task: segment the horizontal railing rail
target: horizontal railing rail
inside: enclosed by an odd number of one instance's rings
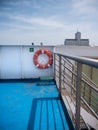
[[[74,122],[76,130],[80,130],[80,129],[84,122],[86,128],[90,129],[89,124],[85,122],[85,121],[82,116],[80,110],[81,112],[81,108],[85,109],[86,110],[93,116],[98,120],[98,115],[97,115],[98,110],[97,110],[96,106],[98,106],[97,99],[98,101],[98,85],[83,72],[82,71],[83,65],[87,65],[95,68],[98,69],[98,60],[82,57],[77,56],[65,55],[57,53],[54,53],[54,76],[57,83],[57,85],[62,96],[63,94],[63,97],[65,93],[65,97],[67,96],[69,97],[71,102],[72,102],[74,107],[75,107],[75,113],[72,114],[72,119],[75,118],[73,122]],[[72,113],[72,108],[69,106],[71,113]],[[70,105],[70,102],[67,104]],[[63,91],[67,90],[66,91],[66,92]],[[82,118],[82,123],[81,121]],[[81,116],[81,120],[80,118]]]
[[[64,55],[59,53],[53,53],[56,54],[65,58],[66,58],[79,62],[79,63],[88,65],[93,67],[98,68],[98,60],[88,58],[77,56],[68,55]]]

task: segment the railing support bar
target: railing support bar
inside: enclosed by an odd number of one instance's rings
[[[56,74],[56,62],[55,64],[56,60],[56,58],[55,54],[56,56],[55,52],[53,56],[54,60],[53,59],[54,62],[53,67],[54,67],[53,71],[54,70],[53,72],[54,74],[54,78],[56,81],[56,76],[55,78]]]
[[[61,95],[61,56],[59,56],[59,91]]]
[[[82,70],[82,64],[78,62],[77,63],[77,73],[76,86],[76,117],[75,126],[76,130],[80,130],[80,113],[81,99],[81,84]]]

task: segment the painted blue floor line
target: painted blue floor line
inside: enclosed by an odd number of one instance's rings
[[[33,104],[31,110],[30,119],[28,125],[28,130],[38,130],[36,129],[41,130],[70,130],[70,129],[67,122],[66,117],[63,112],[62,105],[61,107],[60,99],[58,98],[42,98],[38,99],[34,99],[33,101]]]

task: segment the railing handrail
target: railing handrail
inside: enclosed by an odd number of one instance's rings
[[[62,56],[66,58],[68,58],[72,60],[74,60],[80,63],[88,65],[93,67],[98,68],[98,60],[95,59],[87,58],[80,56],[67,55],[65,54],[66,55],[58,53],[53,53],[61,56]]]
[[[84,115],[81,115],[81,110],[82,106],[85,110],[87,109],[93,117],[97,120],[98,118],[98,116],[96,112],[96,108],[93,108],[90,104],[93,100],[93,98],[90,97],[93,96],[93,93],[98,94],[98,89],[96,84],[90,79],[86,76],[85,77],[82,71],[82,64],[89,65],[91,69],[93,67],[98,69],[98,60],[94,59],[87,58],[79,56],[68,55],[59,53],[54,53],[54,58],[56,61],[54,63],[54,69],[55,73],[54,73],[56,77],[55,78],[57,82],[58,86],[59,89],[61,94],[64,89],[62,88],[66,88],[67,91],[67,87],[68,87],[70,95],[69,96],[72,102],[73,97],[74,95],[75,99],[75,122],[74,123],[74,119],[73,120],[74,124],[75,123],[75,127],[78,130],[83,126],[80,124],[81,122],[80,116],[81,117],[83,116],[84,120]],[[84,90],[84,86],[81,85],[86,84],[90,90],[90,92],[86,94],[89,94],[88,97],[89,98],[92,98],[89,101],[90,102],[86,101],[85,96],[84,98],[82,94],[87,90]],[[71,79],[67,81],[68,75],[69,72],[71,76]],[[70,61],[70,64],[65,61],[72,60],[75,62]],[[96,126],[92,125],[92,127],[96,128]],[[74,68],[73,64],[74,62],[74,64],[76,68]],[[88,126],[86,125],[89,130],[89,124]],[[83,121],[85,125],[85,120]],[[65,92],[65,96],[66,98],[66,94]],[[89,96],[90,95],[91,93],[91,96]],[[75,85],[75,89],[74,87]],[[72,97],[70,97],[71,95]],[[76,92],[73,92],[74,91]]]

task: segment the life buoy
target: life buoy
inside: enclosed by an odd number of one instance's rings
[[[40,68],[41,69],[49,68],[52,64],[53,62],[53,57],[52,52],[46,49],[38,49],[40,50],[36,51],[33,57],[34,65],[35,63],[36,67]],[[41,55],[42,54],[46,54],[48,56],[48,60],[46,64],[40,63],[39,63],[38,59],[39,55]]]

